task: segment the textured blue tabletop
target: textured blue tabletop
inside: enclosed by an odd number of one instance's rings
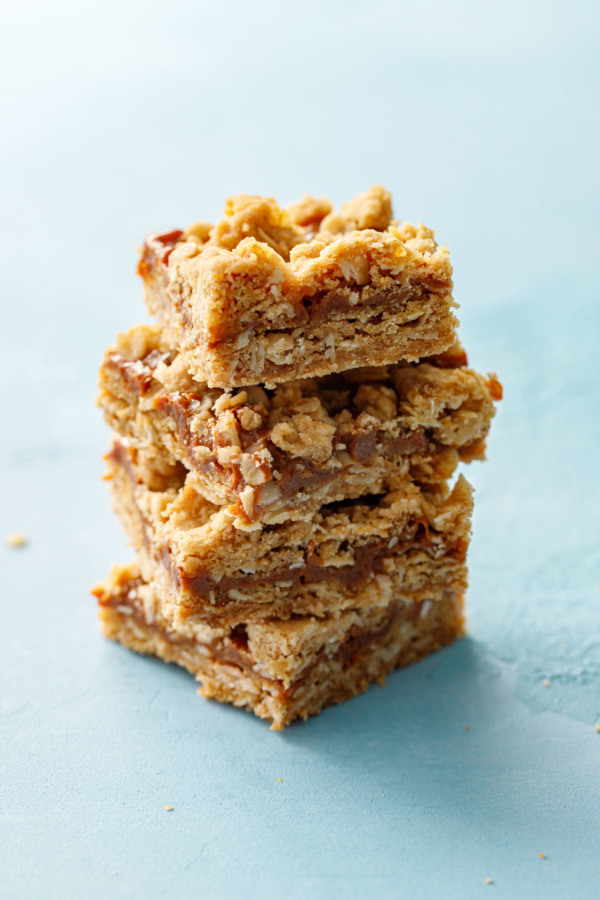
[[[8,898],[330,898],[597,898],[600,890],[600,592],[600,394],[598,4],[594,2],[322,3],[87,2],[26,2],[3,6],[0,54],[5,77],[0,110],[2,182],[0,536],[22,530],[29,542],[19,550],[0,544],[2,623],[0,634],[0,896]],[[452,252],[465,341],[475,368],[497,371],[506,387],[484,463],[467,471],[477,490],[469,595],[469,637],[312,721],[275,734],[251,715],[199,699],[190,675],[134,655],[100,637],[89,586],[129,553],[100,479],[108,432],[94,403],[96,369],[105,343],[144,315],[133,250],[147,231],[218,216],[226,195],[241,191],[271,194],[288,203],[308,191],[342,200],[381,181],[393,190],[397,215],[431,224]]]

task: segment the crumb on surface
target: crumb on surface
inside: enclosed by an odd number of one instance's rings
[[[283,783],[283,779],[282,778],[278,778],[278,782]]]
[[[171,805],[166,805],[165,808],[166,811],[171,811],[175,808]]]
[[[5,539],[5,542],[8,547],[22,547],[27,544],[27,540],[24,534],[18,532],[9,534]]]
[[[470,726],[465,726],[465,731],[468,732],[471,730]]]
[[[546,857],[544,853],[539,851],[538,856],[541,859],[545,859]]]
[[[599,723],[595,725],[595,731],[598,733],[600,733],[600,723]]]
[[[486,884],[492,884],[493,882],[491,878],[486,878],[485,881]]]
[[[545,687],[549,687],[551,686],[551,682],[549,679],[545,679],[543,683]]]

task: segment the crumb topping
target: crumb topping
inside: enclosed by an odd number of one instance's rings
[[[245,238],[253,238],[268,245],[284,259],[289,259],[289,250],[304,239],[304,233],[293,221],[288,211],[280,208],[274,199],[270,198],[241,194],[228,199],[225,206],[223,219],[212,228],[207,242],[211,245],[233,251]]]
[[[307,194],[300,201],[288,205],[287,210],[294,224],[302,228],[314,228],[316,232],[325,217],[332,211],[333,207],[331,201],[327,198],[315,198]]]
[[[116,347],[119,353],[126,359],[133,361],[141,360],[146,357],[152,352],[159,349],[160,343],[160,332],[152,325],[142,324],[125,332],[118,333],[116,339]]]
[[[274,198],[240,194],[226,200],[223,218],[213,226],[200,221],[181,233],[168,257],[169,279],[186,298],[186,286],[198,283],[202,290],[221,294],[242,278],[255,308],[272,309],[272,317],[286,317],[285,303],[290,303],[289,316],[300,296],[332,288],[341,282],[361,287],[369,283],[376,287],[384,287],[408,265],[418,268],[429,265],[433,258],[444,268],[443,278],[451,277],[447,248],[438,248],[432,231],[421,224],[417,226],[394,219],[390,192],[381,186],[374,186],[334,211],[330,200],[308,196],[282,209]]]
[[[271,442],[292,456],[305,458],[317,462],[322,462],[331,456],[333,440],[336,430],[335,425],[322,422],[304,414],[298,414],[292,416],[289,420],[275,425],[271,432]]]
[[[348,233],[355,230],[373,229],[379,231],[384,231],[392,223],[392,209],[391,194],[382,185],[372,187],[366,192],[358,195],[352,200],[342,206],[338,213],[331,213],[322,221],[320,231],[331,234]]]

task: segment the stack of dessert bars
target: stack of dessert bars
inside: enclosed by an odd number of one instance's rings
[[[462,634],[473,491],[463,476],[455,477],[458,463],[481,458],[501,387],[494,376],[483,377],[470,369],[457,339],[449,255],[427,228],[393,220],[389,192],[376,186],[335,212],[328,200],[308,197],[282,210],[273,199],[244,195],[230,199],[219,224],[197,223],[187,230],[153,234],[146,240],[139,264],[147,305],[157,324],[133,327],[107,349],[100,371],[100,404],[115,435],[106,463],[114,507],[138,556],[131,565],[113,567],[107,579],[94,587],[105,635],[132,649],[183,665],[201,682],[201,695],[248,708],[277,728],[354,696],[398,666],[414,663]]]

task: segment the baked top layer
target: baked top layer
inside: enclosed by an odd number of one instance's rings
[[[249,533],[236,529],[227,511],[210,503],[195,490],[189,476],[183,482],[174,474],[161,485],[161,476],[148,468],[139,452],[125,442],[117,440],[107,458],[109,483],[115,509],[140,558],[145,579],[156,583],[174,618],[200,617],[209,622],[235,623],[252,616],[287,618],[296,614],[324,615],[333,609],[366,605],[386,605],[392,595],[414,600],[439,596],[448,588],[461,593],[466,587],[465,557],[469,541],[473,491],[461,476],[450,494],[443,488],[425,492],[412,483],[386,495],[332,503],[318,511],[312,519],[267,526]]]
[[[324,706],[344,700],[364,690],[369,682],[383,677],[395,667],[412,663],[463,633],[462,599],[448,591],[441,600],[413,603],[395,599],[385,606],[346,611],[323,618],[299,617],[286,621],[271,620],[251,621],[233,628],[214,628],[191,621],[178,625],[166,617],[155,586],[145,581],[138,563],[127,566],[113,566],[107,579],[94,587],[93,592],[98,600],[103,630],[107,636],[141,653],[151,654],[183,666],[201,681],[204,695],[250,709],[279,728],[296,718],[318,713]]]
[[[466,353],[458,346],[423,363],[353,370],[344,373],[287,383],[270,390],[255,386],[232,392],[211,388],[189,376],[186,355],[166,349],[159,327],[139,325],[118,336],[117,343],[107,349],[100,371],[100,404],[110,425],[146,454],[163,473],[181,462],[195,474],[196,488],[213,503],[227,506],[237,528],[249,529],[312,516],[321,506],[334,501],[389,490],[413,478],[424,483],[442,482],[451,476],[459,460],[483,458],[486,437],[502,388],[493,375],[485,378],[467,367]]]
[[[363,366],[389,364],[401,359],[414,360],[443,351],[455,342],[456,319],[453,314],[452,273],[447,247],[437,247],[432,230],[393,219],[390,194],[383,187],[374,187],[333,213],[330,201],[308,197],[282,210],[274,199],[247,195],[228,199],[222,220],[213,226],[202,221],[187,229],[153,234],[146,239],[138,269],[145,283],[147,306],[156,315],[170,345],[190,352],[190,372],[211,386],[229,387],[275,383]]]

